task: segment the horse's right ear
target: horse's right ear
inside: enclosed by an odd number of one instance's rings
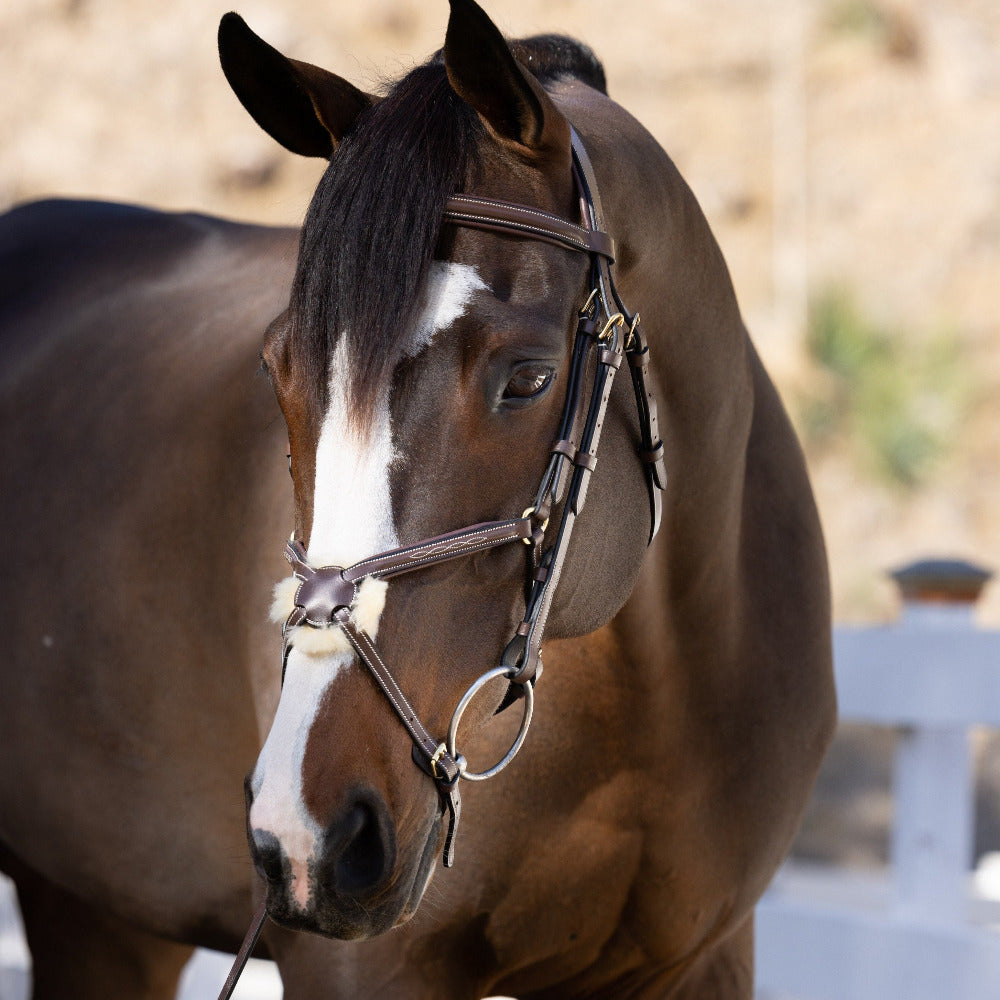
[[[218,43],[221,64],[226,77],[243,106],[265,131],[289,150],[302,155],[328,158],[361,113],[372,105],[375,99],[341,78],[318,67],[287,58],[256,35],[238,15],[231,12],[223,16],[219,26]]]
[[[443,52],[447,74],[452,87],[460,97],[473,107],[496,137],[533,159],[552,157],[564,168],[568,168],[570,156],[570,126],[547,93],[532,75],[521,67],[502,34],[483,9],[473,0],[449,0],[451,9]]]

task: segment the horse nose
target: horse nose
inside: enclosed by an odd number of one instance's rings
[[[283,881],[286,875],[286,861],[284,852],[277,838],[272,833],[254,828],[251,832],[250,841],[250,848],[252,860],[256,868],[269,883],[279,883]]]
[[[386,884],[393,870],[396,859],[396,844],[394,826],[382,799],[372,795],[358,794],[331,824],[326,833],[322,866],[322,880],[331,882],[339,895],[357,898],[370,897]]]

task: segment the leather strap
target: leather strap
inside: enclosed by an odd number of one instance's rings
[[[620,333],[618,327],[608,324],[608,340],[602,343],[594,338],[596,327],[589,316],[582,316],[579,325],[573,359],[597,355],[590,395],[585,399],[579,387],[568,393],[567,404],[575,411],[564,415],[563,427],[581,425],[581,444],[576,449],[572,441],[560,437],[553,449],[553,457],[536,504],[540,510],[556,503],[564,465],[571,464],[568,491],[554,544],[540,554],[540,564],[533,578],[533,588],[527,604],[525,616],[514,637],[505,649],[501,664],[516,670],[511,679],[513,684],[533,682],[541,670],[541,643],[576,519],[584,507],[590,475],[596,466],[598,446],[615,374],[623,357],[617,349]],[[582,378],[583,364],[573,364],[577,377]]]
[[[444,743],[438,743],[431,737],[393,677],[371,638],[351,622],[349,609],[341,609],[337,614],[337,621],[355,651],[385,695],[413,741],[415,761],[434,781],[448,817],[448,822],[443,857],[444,867],[452,867],[454,863],[456,835],[461,812],[459,781],[462,767],[449,753]]]
[[[487,549],[511,541],[530,539],[535,529],[530,518],[523,517],[502,521],[485,522],[438,536],[365,559],[344,570],[345,580],[354,581],[369,576],[387,578]]]
[[[640,426],[641,442],[640,457],[643,461],[650,507],[650,543],[659,530],[662,517],[662,491],[666,489],[667,479],[664,456],[664,444],[659,434],[657,404],[649,379],[649,345],[645,342],[640,322],[633,321],[627,344],[627,351]]]
[[[649,369],[649,346],[643,337],[638,314],[630,312],[621,300],[606,260],[599,260],[601,281],[625,318],[630,332],[624,346],[629,360],[639,420],[642,445],[641,453],[650,506],[650,544],[658,532],[662,518],[662,491],[666,488],[667,478],[663,453],[663,442],[659,435],[657,406]],[[574,162],[578,172],[578,179],[585,189],[583,213],[595,228],[605,228],[604,215],[595,173],[587,151],[576,130],[571,128]]]
[[[240,977],[246,965],[259,938],[267,916],[265,896],[257,909],[224,985],[217,1000],[230,1000]]]
[[[566,247],[579,252],[599,255],[612,263],[615,258],[615,242],[607,233],[593,228],[579,226],[553,214],[528,206],[481,197],[461,194],[450,196],[444,214],[445,219],[468,227],[503,232],[509,232]]]
[[[582,226],[536,208],[489,198],[462,194],[453,196],[448,200],[444,216],[447,221],[471,227],[515,234],[548,242],[590,255],[595,286],[607,309],[615,302],[631,332],[624,348],[629,356],[642,440],[641,455],[650,503],[650,543],[658,531],[662,514],[661,491],[667,486],[661,441],[657,426],[657,411],[648,368],[648,346],[642,340],[637,324],[637,315],[630,312],[621,301],[610,270],[616,251],[614,240],[607,234],[605,217],[593,166],[579,134],[571,127],[573,171],[580,196]],[[570,427],[562,427],[559,439],[569,438]],[[579,374],[571,371],[570,386],[578,384]],[[566,409],[572,415],[579,415],[575,402]],[[640,369],[633,359],[640,354],[644,360]],[[562,479],[557,485],[557,499],[562,489]],[[581,490],[585,499],[587,486],[585,481]]]
[[[386,696],[414,743],[428,761],[434,760],[434,776],[441,774],[449,783],[459,774],[459,764],[450,757],[446,750],[436,758],[440,743],[432,738],[393,677],[370,636],[351,621],[349,609],[339,609],[335,619],[359,657],[369,669],[378,685]]]

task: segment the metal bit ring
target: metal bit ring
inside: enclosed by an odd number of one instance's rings
[[[461,771],[461,777],[473,781],[481,781],[496,775],[511,762],[520,749],[526,737],[532,716],[533,708],[533,686],[527,682],[523,687],[525,704],[524,713],[519,731],[511,747],[502,759],[494,766],[481,772]],[[454,712],[448,729],[447,746],[449,754],[455,759],[459,759],[456,748],[457,730],[462,716],[475,695],[489,682],[500,677],[511,677],[517,668],[499,666],[488,671],[477,679],[470,687],[460,701]]]

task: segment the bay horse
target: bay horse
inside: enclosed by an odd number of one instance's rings
[[[453,0],[443,50],[380,97],[272,49],[232,13],[219,26],[223,71],[251,116],[290,151],[330,159],[300,233],[119,206],[55,202],[19,207],[0,220],[4,522],[7,528],[0,719],[0,864],[16,881],[35,969],[35,997],[170,997],[192,944],[235,950],[259,901],[270,915],[261,947],[279,963],[287,997],[474,998],[751,998],[753,907],[790,843],[834,723],[828,584],[823,542],[801,451],[743,324],[726,266],[692,193],[649,133],[607,96],[601,64],[584,45],[552,35],[509,43],[474,0]]]

